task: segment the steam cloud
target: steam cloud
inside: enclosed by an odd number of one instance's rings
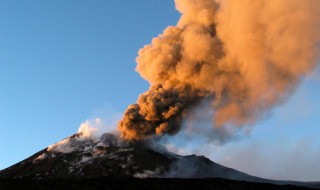
[[[118,126],[122,138],[138,140],[156,135],[177,133],[181,127],[181,122],[187,113],[204,99],[210,99],[214,112],[212,116],[213,126],[219,128],[228,126],[237,127],[252,125],[264,116],[269,110],[283,102],[293,91],[303,77],[315,69],[319,54],[320,30],[320,0],[261,0],[257,1],[247,0],[175,0],[177,10],[182,14],[177,26],[170,26],[160,35],[152,40],[152,44],[146,46],[140,50],[137,59],[137,72],[150,83],[150,89],[139,96],[137,103],[129,106]]]

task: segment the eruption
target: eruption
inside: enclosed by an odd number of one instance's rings
[[[237,127],[252,125],[264,116],[269,110],[285,101],[299,83],[302,77],[313,71],[317,65],[317,61],[319,54],[320,30],[320,0],[261,0],[257,1],[247,0],[175,0],[176,8],[182,14],[177,26],[170,26],[160,35],[152,40],[152,44],[146,46],[140,50],[137,59],[137,72],[151,84],[149,90],[140,95],[136,103],[129,106],[118,126],[122,138],[138,140],[156,135],[171,134],[177,133],[181,127],[181,122],[188,113],[204,99],[210,99],[213,110],[212,120],[214,128],[220,128],[228,126]]]

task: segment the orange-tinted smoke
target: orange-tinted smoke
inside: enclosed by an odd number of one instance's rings
[[[185,115],[204,98],[213,96],[212,106],[215,111],[212,117],[214,127],[234,126],[239,127],[247,125],[252,125],[264,115],[268,110],[281,103],[290,95],[298,84],[301,78],[311,72],[316,66],[319,53],[320,31],[320,0],[261,0],[257,1],[247,0],[176,0],[176,8],[182,14],[177,26],[170,26],[160,35],[152,40],[152,44],[146,46],[140,50],[137,59],[137,72],[150,83],[150,89],[139,97],[137,103],[129,106],[118,126],[122,137],[126,139],[140,139],[163,134],[175,134],[181,127],[181,122]]]

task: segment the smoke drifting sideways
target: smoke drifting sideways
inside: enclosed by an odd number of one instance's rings
[[[140,95],[136,104],[129,105],[118,125],[122,138],[129,140],[138,140],[166,134],[176,134],[181,128],[183,119],[204,100],[211,100],[209,103],[214,111],[212,113],[212,120],[213,128],[220,129],[228,126],[239,128],[253,125],[273,108],[283,103],[294,90],[304,76],[308,75],[316,68],[319,55],[320,29],[320,0],[261,0],[257,1],[247,0],[175,0],[177,10],[181,13],[181,17],[176,26],[170,26],[161,34],[152,40],[151,44],[147,45],[138,52],[136,71],[151,84],[149,90]]]

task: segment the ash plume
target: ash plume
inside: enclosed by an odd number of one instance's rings
[[[176,8],[181,13],[181,17],[176,26],[171,26],[166,29],[148,45],[141,49],[137,58],[137,72],[151,84],[149,90],[140,95],[136,104],[130,105],[118,125],[122,138],[137,140],[163,134],[175,134],[180,130],[182,121],[187,114],[204,99],[210,97],[213,110],[212,119],[214,128],[222,128],[227,126],[238,127],[253,125],[274,107],[284,102],[293,91],[303,77],[313,71],[316,67],[319,54],[320,30],[320,0],[261,0],[257,1],[247,0],[175,0]]]

